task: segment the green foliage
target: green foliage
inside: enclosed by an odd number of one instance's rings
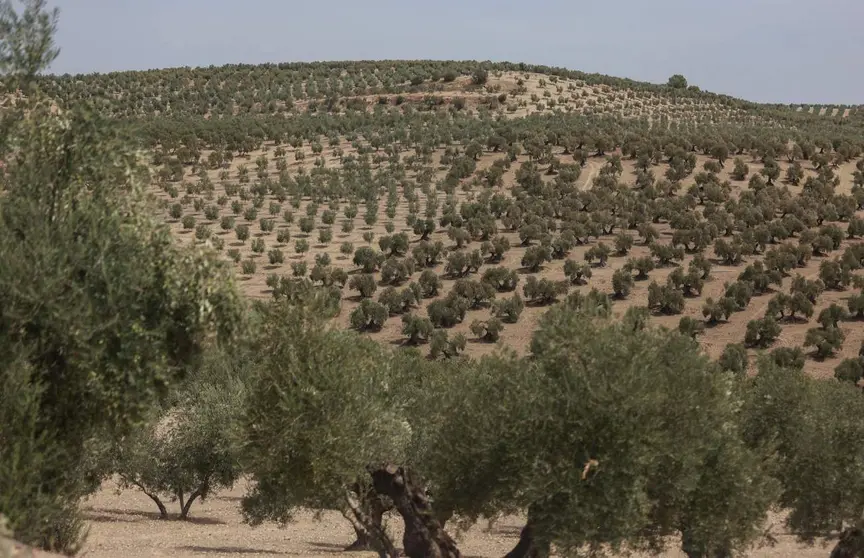
[[[542,321],[531,346],[536,363],[535,381],[546,386],[547,404],[532,406],[549,420],[526,421],[533,440],[557,440],[556,445],[533,451],[533,458],[560,464],[554,486],[533,484],[530,478],[522,493],[537,511],[536,530],[547,533],[561,553],[592,542],[614,543],[625,540],[636,545],[661,544],[662,533],[678,528],[684,530],[685,546],[705,552],[740,547],[756,536],[775,485],[760,470],[761,455],[746,448],[734,430],[734,398],[722,376],[704,373],[712,368],[690,339],[673,333],[647,328],[633,330],[625,324],[593,318],[563,307],[552,309]],[[670,418],[668,408],[683,410],[676,400],[701,401],[686,424]],[[749,484],[752,490],[730,492],[722,487],[733,477]],[[629,416],[627,420],[610,425],[607,416]],[[665,456],[659,460],[641,461],[639,455]],[[554,512],[542,513],[544,503],[554,504]],[[608,406],[620,405],[629,410],[620,414]],[[644,500],[634,495],[649,491]],[[623,445],[615,444],[617,439],[631,441]],[[577,396],[579,405],[569,404]]]
[[[437,274],[431,270],[424,270],[418,279],[418,283],[420,287],[421,294],[423,298],[429,298],[437,296],[441,286],[441,282]]]
[[[462,322],[471,304],[468,300],[460,296],[455,296],[451,294],[443,299],[438,299],[429,304],[427,308],[427,313],[431,322],[435,327],[442,328],[448,328]]]
[[[659,285],[656,281],[652,281],[648,289],[648,308],[659,313],[666,314],[679,314],[683,311],[685,304],[684,295],[682,291],[671,284]]]
[[[441,358],[450,359],[457,357],[463,352],[467,344],[467,340],[463,334],[459,333],[450,338],[445,330],[433,330],[430,339],[430,358],[434,360]]]
[[[781,332],[781,327],[771,315],[766,317],[749,321],[746,327],[744,342],[747,346],[763,348],[770,346],[777,338]]]
[[[806,542],[813,542],[816,537],[835,534],[838,527],[850,526],[850,530],[856,528],[860,517],[864,471],[860,445],[847,443],[864,437],[861,422],[854,419],[864,408],[860,390],[847,383],[810,379],[802,371],[785,369],[769,362],[762,362],[758,376],[752,382],[742,410],[745,434],[753,445],[764,444],[778,452],[773,474],[780,482],[782,489],[779,505],[790,510],[785,522],[788,529]]]
[[[523,288],[523,292],[527,300],[533,304],[542,305],[552,304],[557,301],[558,297],[567,293],[569,286],[568,281],[554,281],[547,278],[538,279],[534,276],[529,276]]]
[[[179,503],[179,517],[185,520],[195,499],[205,500],[213,491],[231,487],[240,476],[239,454],[237,444],[239,438],[239,416],[245,396],[244,378],[238,369],[242,366],[226,353],[216,353],[208,356],[204,366],[189,379],[174,399],[173,405],[163,411],[154,412],[146,423],[135,428],[126,438],[119,441],[111,451],[113,462],[112,469],[119,477],[120,486],[124,488],[138,488],[155,502],[162,518],[168,514],[163,500],[166,495]]]
[[[724,370],[737,374],[742,375],[747,372],[748,360],[746,347],[742,344],[734,343],[728,343],[724,349],[718,361],[719,366]]]
[[[580,265],[575,260],[567,259],[564,263],[563,269],[565,277],[567,277],[572,284],[579,285],[584,285],[592,276],[593,272],[589,264]]]
[[[635,282],[633,277],[629,270],[622,268],[614,271],[612,278],[612,285],[615,296],[619,298],[626,298],[630,293]]]
[[[807,331],[804,343],[804,347],[813,347],[815,351],[814,357],[821,359],[828,358],[841,348],[845,338],[845,333],[838,327],[830,326],[826,328],[812,328]]]
[[[0,513],[8,518],[15,536],[24,542],[62,551],[75,551],[83,527],[76,514],[78,500],[96,487],[91,480],[105,473],[92,463],[90,449],[94,439],[125,433],[181,375],[184,369],[194,368],[201,354],[215,339],[228,340],[242,323],[243,305],[227,267],[207,248],[176,245],[148,202],[146,173],[111,125],[71,105],[62,112],[52,112],[48,100],[31,90],[25,119],[17,109],[3,112],[2,156],[6,167],[0,199],[0,339],[0,386],[0,433]],[[54,19],[41,2],[27,2],[24,15],[16,15],[10,3],[0,8],[3,47],[0,60],[7,75],[25,80],[45,66],[53,47],[50,40]]]
[[[245,224],[237,224],[234,228],[237,239],[242,243],[246,243],[245,242],[249,237],[249,231],[250,233],[249,225]]]
[[[524,303],[519,294],[514,292],[513,297],[497,300],[492,303],[492,315],[506,323],[516,323],[518,320],[524,308]]]
[[[718,300],[708,297],[702,308],[702,314],[707,319],[708,323],[714,325],[722,321],[727,321],[734,312],[739,310],[734,299],[724,296]]]
[[[482,282],[492,286],[498,292],[510,292],[516,289],[519,282],[519,276],[515,271],[504,267],[493,267],[485,270],[481,278]]]
[[[402,407],[391,395],[400,361],[391,358],[383,347],[374,341],[357,338],[355,334],[327,329],[311,308],[282,304],[267,309],[262,318],[261,339],[272,341],[261,349],[261,361],[252,379],[245,410],[243,460],[253,485],[241,503],[244,515],[253,525],[268,519],[286,523],[300,507],[347,510],[348,488],[365,475],[370,463],[403,461],[410,430],[402,417]]]
[[[782,368],[798,370],[803,370],[805,359],[804,353],[800,347],[777,347],[769,353],[770,359],[778,366]]]
[[[352,276],[348,283],[348,287],[353,290],[357,290],[362,298],[368,298],[372,296],[377,289],[377,283],[373,275],[369,274],[360,274]]]
[[[667,82],[667,86],[673,89],[687,89],[688,85],[686,78],[680,74],[675,74],[669,78]]]
[[[365,297],[360,303],[358,307],[353,310],[350,315],[349,320],[351,327],[359,331],[379,331],[383,326],[389,315],[388,309],[382,304],[373,301]]]
[[[364,274],[369,274],[374,273],[385,261],[385,256],[369,247],[363,246],[355,249],[353,260],[354,265],[360,267]]]
[[[856,384],[864,377],[864,362],[861,357],[856,358],[851,358],[845,359],[834,369],[834,376],[839,380]]]
[[[405,314],[402,318],[402,334],[408,337],[406,343],[409,345],[416,345],[429,340],[433,332],[433,326],[430,320],[413,314]]]
[[[494,317],[486,321],[474,320],[470,326],[470,330],[475,336],[484,341],[493,343],[498,341],[500,337],[500,333],[503,329],[503,322],[499,319]]]
[[[679,320],[678,331],[682,334],[694,338],[698,335],[704,333],[705,326],[704,322],[688,316],[684,316]]]
[[[551,261],[552,257],[550,248],[542,245],[536,245],[527,247],[520,264],[530,272],[534,273],[538,271],[544,263]]]

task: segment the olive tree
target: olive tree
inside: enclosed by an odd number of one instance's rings
[[[271,340],[251,381],[243,420],[245,444],[242,448],[245,468],[253,485],[241,504],[246,520],[253,524],[268,520],[285,523],[302,507],[340,510],[351,523],[371,535],[376,545],[386,545],[389,541],[380,526],[369,520],[361,501],[371,484],[368,468],[377,462],[404,462],[411,431],[396,393],[398,361],[387,354],[383,346],[352,333],[329,329],[314,311],[303,305],[278,304],[268,309],[262,319],[262,338]],[[395,557],[396,550],[391,543],[382,550]]]
[[[137,154],[128,148],[113,125],[74,105],[57,112],[34,88],[23,105],[5,112],[0,130],[0,156],[5,164],[0,207],[0,358],[0,495],[0,509],[19,541],[73,553],[82,535],[76,508],[80,498],[99,486],[93,481],[109,471],[90,467],[94,441],[124,434],[160,396],[166,395],[183,370],[195,366],[204,349],[214,340],[228,340],[242,322],[243,305],[227,267],[208,248],[176,245],[149,203],[146,191],[149,181]],[[9,2],[0,3],[0,65],[6,75],[27,80],[51,61],[54,18],[39,0],[30,0],[19,16]]]
[[[858,417],[864,410],[864,402],[859,388],[848,382],[825,381],[809,378],[801,369],[784,368],[769,360],[760,362],[759,374],[751,380],[742,410],[745,437],[751,446],[762,446],[779,454],[771,471],[782,487],[778,504],[791,511],[785,519],[786,526],[804,543],[814,544],[817,537],[839,537],[831,556],[850,557],[860,555],[863,549],[861,510],[864,505],[864,452],[862,445],[848,442],[864,437],[864,424],[849,417]]]
[[[238,445],[238,412],[242,407],[245,390],[243,369],[239,362],[233,361],[227,353],[216,352],[208,356],[206,365],[186,382],[171,404],[152,413],[150,420],[137,427],[126,437],[118,441],[111,453],[115,462],[112,469],[118,476],[122,488],[138,488],[153,500],[163,518],[169,513],[162,499],[166,496],[179,503],[179,518],[186,519],[193,503],[198,499],[204,500],[215,490],[231,487],[240,475]]]

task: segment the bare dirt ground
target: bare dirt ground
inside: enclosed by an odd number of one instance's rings
[[[294,522],[283,528],[275,524],[266,524],[253,528],[243,522],[239,507],[244,490],[242,483],[230,491],[217,494],[203,503],[195,503],[190,521],[160,520],[153,504],[147,497],[137,491],[127,491],[118,495],[109,482],[84,504],[85,517],[89,520],[90,530],[83,557],[90,558],[200,557],[221,558],[236,558],[240,556],[290,556],[314,558],[330,558],[340,555],[361,558],[374,558],[378,555],[372,552],[346,553],[342,549],[353,541],[353,532],[347,521],[337,512],[324,512],[317,518],[310,512],[299,513]],[[457,540],[464,558],[501,558],[517,543],[523,519],[518,517],[507,517],[491,524],[483,522],[458,535]],[[771,518],[771,532],[777,539],[777,545],[754,549],[746,555],[750,558],[825,558],[831,549],[820,544],[813,547],[801,546],[792,537],[784,534],[777,516]],[[399,520],[391,517],[388,521],[388,529],[396,541],[400,541]],[[662,558],[686,558],[677,548],[662,554]]]

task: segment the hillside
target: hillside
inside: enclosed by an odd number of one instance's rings
[[[817,279],[826,266],[854,264],[858,233],[846,234],[861,208],[861,120],[859,113],[761,105],[687,88],[675,88],[543,67],[465,62],[389,62],[385,61],[221,67],[46,78],[42,85],[63,103],[87,98],[106,115],[126,121],[153,152],[154,190],[168,222],[180,238],[213,245],[234,262],[248,296],[265,299],[304,284],[295,279],[309,277],[316,288],[337,288],[344,305],[338,321],[347,327],[383,302],[391,316],[363,326],[372,336],[391,343],[403,342],[403,315],[425,315],[465,290],[492,286],[494,292],[475,293],[455,321],[432,321],[452,336],[493,340],[522,352],[545,305],[569,293],[595,289],[618,297],[617,310],[648,303],[658,323],[676,328],[682,318],[695,326],[708,354],[718,358],[728,343],[743,343],[747,326],[789,293],[794,277]],[[813,322],[780,310],[775,315],[781,333],[751,346],[751,358],[759,349],[803,346]],[[827,357],[805,359],[808,370],[826,376],[846,357],[853,357],[864,338],[857,328],[846,327],[846,341]],[[750,296],[717,315],[706,310],[728,297],[727,284],[750,277],[765,258],[768,265]],[[843,281],[812,300],[812,320],[833,303],[846,306],[860,267],[856,262]],[[516,292],[528,303],[516,323],[498,326],[502,303]],[[681,282],[695,259],[713,268],[695,288]],[[806,245],[810,248],[792,266],[775,264],[779,253]],[[663,284],[684,296],[670,307],[654,300]],[[623,271],[650,264],[658,269],[635,273],[636,281],[622,292]],[[483,354],[496,343],[468,343],[467,354]],[[811,248],[827,235],[834,240],[826,250]],[[376,283],[357,291],[364,273]],[[738,256],[717,253],[731,242]],[[483,333],[491,320],[500,333]]]

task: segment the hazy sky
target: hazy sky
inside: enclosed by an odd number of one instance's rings
[[[701,88],[755,101],[864,104],[864,0],[606,0],[520,0],[437,0],[429,2],[384,0],[52,0],[62,9],[57,40],[63,51],[51,70],[56,73],[84,73],[131,69],[290,61],[370,59],[470,59],[535,63],[662,83],[673,73],[681,73]]]

